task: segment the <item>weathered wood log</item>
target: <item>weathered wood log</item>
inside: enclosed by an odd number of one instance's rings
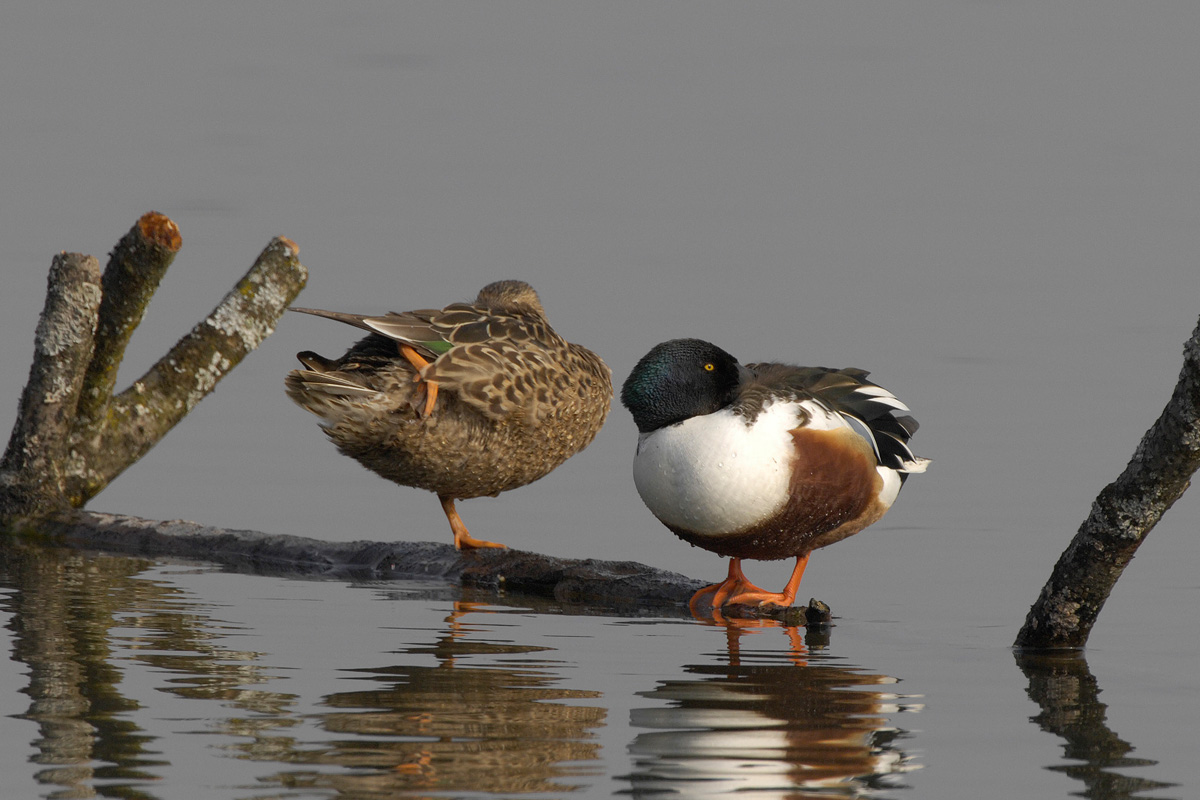
[[[314,578],[321,577],[368,580],[429,579],[506,596],[544,598],[577,612],[633,614],[646,613],[689,616],[688,601],[704,582],[635,562],[560,558],[514,549],[487,549],[459,552],[450,544],[427,542],[330,542],[296,536],[214,528],[183,521],[159,521],[87,511],[69,511],[39,523],[40,538],[82,548],[157,558],[176,558],[210,562],[240,572]],[[812,607],[766,608],[729,607],[724,610],[725,617],[774,619],[786,625],[808,625],[810,630],[827,626],[831,618],[827,605],[813,601]]]
[[[156,521],[127,516],[77,510],[43,522],[39,530],[50,537],[80,547],[159,558],[178,558],[206,561],[239,571],[280,575],[371,579],[428,578],[474,587],[552,598],[567,604],[613,607],[678,607],[686,611],[686,602],[702,582],[633,562],[562,559],[514,549],[487,549],[459,552],[451,544],[427,542],[330,542],[289,535],[214,528],[183,521]]]
[[[1098,495],[1089,515],[1053,569],[1052,575],[1041,591],[1014,643],[1021,648],[1084,648],[1096,620],[1115,583],[1147,535],[1168,508],[1184,493],[1200,463],[1200,324],[1184,346],[1184,362],[1175,390],[1160,417],[1148,430],[1122,474]]]
[[[307,272],[297,259],[298,247],[287,238],[274,238],[240,282],[212,312],[127,390],[113,396],[116,374],[130,337],[181,242],[177,225],[164,215],[149,211],[117,244],[102,278],[95,258],[70,253],[57,256],[51,269],[46,304],[35,338],[34,361],[8,448],[0,464],[0,531],[20,527],[84,504],[145,453],[214,388],[218,381],[271,333],[278,318],[307,282]]]

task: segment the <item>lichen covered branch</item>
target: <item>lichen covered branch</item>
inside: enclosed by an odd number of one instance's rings
[[[84,380],[78,413],[81,426],[93,424],[106,413],[113,391],[119,367],[132,334],[141,321],[148,304],[181,245],[181,237],[177,225],[166,216],[156,212],[147,212],[118,243],[111,253],[102,281],[102,297],[93,353]]]
[[[1089,515],[1054,568],[1050,578],[1031,609],[1014,645],[1023,648],[1080,648],[1085,645],[1097,617],[1117,580],[1146,536],[1169,507],[1184,493],[1200,463],[1200,324],[1184,347],[1184,364],[1173,395],[1159,418],[1145,435],[1122,475],[1099,494]]]
[[[62,253],[54,257],[49,276],[46,300],[35,335],[34,361],[20,403],[18,417],[0,467],[0,512],[7,516],[22,517],[41,509],[53,512],[68,507],[61,492],[61,467],[74,421],[85,370],[91,355],[101,297],[101,279],[97,259],[80,254]]]
[[[201,400],[214,389],[218,382],[274,330],[275,323],[306,283],[306,271],[298,260],[298,246],[281,236],[270,243],[249,271],[206,318],[199,323],[141,377],[111,400],[106,416],[94,425],[78,430],[73,439],[73,457],[66,476],[66,493],[73,507],[80,507],[147,452]]]
[[[274,238],[245,276],[204,321],[198,324],[143,376],[121,393],[113,395],[117,370],[131,336],[181,243],[178,228],[169,218],[152,211],[141,218],[114,249],[102,278],[94,257],[61,253],[51,268],[46,304],[36,335],[34,361],[10,441],[0,466],[0,528],[14,528],[82,506],[149,450],[270,333],[279,317],[305,284],[308,274],[297,258],[298,247],[287,238]]]

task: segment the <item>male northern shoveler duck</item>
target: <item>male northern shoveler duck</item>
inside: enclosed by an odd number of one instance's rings
[[[457,549],[505,546],[473,538],[456,511],[455,500],[500,494],[542,478],[592,441],[606,419],[612,396],[611,371],[597,354],[565,341],[550,325],[533,287],[521,281],[498,281],[483,287],[474,303],[455,303],[444,308],[369,316],[300,308],[291,309],[344,322],[371,332],[338,359],[327,359],[307,350],[296,355],[306,368],[288,373],[286,392],[295,403],[321,417],[321,426],[340,451],[388,480],[436,493],[451,526]]]
[[[728,604],[791,606],[810,553],[859,532],[882,517],[894,501],[908,473],[924,472],[930,460],[914,456],[907,443],[918,426],[913,418],[896,413],[909,409],[888,391],[867,380],[867,371],[764,363],[741,365],[733,356],[713,344],[697,339],[676,339],[658,345],[639,361],[622,387],[621,402],[630,410],[640,432],[633,476],[641,498],[657,518],[683,540],[731,559],[726,580],[695,593],[690,604],[695,611],[710,596],[714,610]],[[767,592],[746,580],[741,567],[742,558],[768,560],[796,557],[792,578],[781,593]]]

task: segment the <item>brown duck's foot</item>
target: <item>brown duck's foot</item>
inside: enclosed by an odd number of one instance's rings
[[[413,367],[416,372],[414,379],[418,384],[413,403],[421,417],[429,417],[434,409],[439,385],[435,382],[423,380],[421,376],[423,369],[431,363],[423,357],[411,346],[402,343],[397,346],[401,354]],[[424,400],[424,408],[420,408],[422,399]]]
[[[472,537],[455,508],[454,499],[438,496],[454,534],[454,543],[457,550],[467,550],[483,548],[495,548],[506,549],[506,545],[477,539]]]
[[[720,583],[706,587],[695,593],[689,602],[689,608],[694,614],[701,608],[708,606],[716,610],[731,602],[731,596],[757,592],[762,594],[763,590],[749,581],[741,570],[741,558],[731,558],[726,579]],[[711,599],[705,599],[708,594],[712,594]]]
[[[790,607],[795,599],[796,594],[808,561],[809,553],[797,558],[796,564],[789,580],[782,592],[769,592],[753,586],[743,591],[734,592],[725,599],[725,603],[755,606],[772,605],[783,607]]]

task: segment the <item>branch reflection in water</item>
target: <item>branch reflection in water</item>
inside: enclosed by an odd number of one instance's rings
[[[545,634],[547,622],[573,632],[577,608],[509,606],[488,593],[484,605],[458,601],[460,589],[387,589],[405,602],[363,603],[360,596],[298,610],[291,597],[339,598],[361,589],[247,577],[242,594],[213,596],[181,587],[204,586],[210,569],[49,547],[11,538],[0,541],[0,607],[11,648],[7,685],[24,693],[5,727],[7,753],[27,749],[32,766],[21,776],[6,768],[0,793],[33,797],[32,780],[50,797],[168,797],[201,791],[210,796],[333,796],[350,798],[469,793],[569,795],[615,781],[640,798],[676,790],[686,797],[756,789],[755,797],[896,796],[915,760],[906,749],[906,714],[921,707],[897,691],[896,679],[833,656],[823,636],[771,621],[713,620],[711,630],[673,619],[691,633],[683,663],[666,656],[647,666],[633,649],[652,640],[613,634],[632,624],[660,626],[664,619],[613,618],[581,639],[582,650],[545,647],[561,640]],[[1081,795],[1097,800],[1152,797],[1172,784],[1150,780],[1155,761],[1134,757],[1134,747],[1110,730],[1096,680],[1081,655],[1016,654],[1030,697],[1041,709],[1031,722],[1064,740],[1064,756],[1047,767],[1079,781]],[[610,696],[602,698],[587,677],[599,630],[603,643]],[[351,625],[354,632],[332,640],[366,645],[339,653],[300,639],[330,640],[328,625]],[[715,654],[689,646],[714,634],[723,640]],[[406,620],[421,619],[413,628],[394,629],[397,608]],[[621,721],[614,725],[606,714],[619,706]],[[626,730],[624,708],[635,705]]]
[[[1082,651],[1028,651],[1016,650],[1015,654],[1018,665],[1029,681],[1027,693],[1042,711],[1030,719],[1042,729],[1065,739],[1064,756],[1070,763],[1048,766],[1082,782],[1085,788],[1079,795],[1094,800],[1128,800],[1135,797],[1148,799],[1144,792],[1176,785],[1122,774],[1115,770],[1153,766],[1157,761],[1129,756],[1135,748],[1110,729],[1107,723],[1107,706],[1099,701],[1100,690]]]
[[[902,788],[900,775],[918,767],[899,745],[907,734],[889,720],[897,714],[919,711],[921,704],[895,691],[897,679],[845,664],[823,652],[828,642],[828,632],[812,632],[801,638],[800,629],[769,620],[715,620],[713,624],[726,626],[727,652],[713,656],[713,662],[688,666],[683,670],[696,678],[666,680],[640,696],[656,701],[655,706],[632,710],[632,726],[642,729],[630,747],[634,767],[629,779],[634,797],[681,796],[693,797],[740,796],[783,798],[876,795],[880,790]],[[746,650],[742,639],[777,632],[790,638],[788,652]]]
[[[33,760],[41,766],[33,777],[55,797],[105,796],[146,799],[170,795],[180,766],[159,755],[166,749],[189,751],[185,739],[245,761],[270,763],[272,771],[254,776],[255,788],[277,786],[284,796],[314,788],[324,795],[352,798],[388,797],[413,792],[565,793],[579,788],[570,778],[602,774],[593,730],[604,725],[606,710],[592,701],[600,693],[558,688],[560,663],[541,656],[549,648],[496,641],[495,626],[472,626],[464,615],[491,615],[489,608],[459,601],[432,640],[396,651],[395,661],[377,668],[341,670],[347,681],[368,689],[327,694],[315,705],[295,694],[253,687],[287,678],[288,667],[266,666],[267,654],[226,647],[231,638],[256,633],[214,616],[220,605],[205,603],[164,579],[153,560],[94,554],[9,540],[0,542],[0,607],[11,616],[13,660],[28,667],[29,708],[21,717],[37,723]],[[152,699],[158,691],[193,705],[172,708],[172,718],[192,720],[167,743],[145,727],[163,714],[162,707],[142,708],[129,681],[133,671],[143,683],[136,691]],[[237,777],[209,775],[208,789],[238,793]]]
[[[12,613],[13,659],[28,666],[30,706],[23,717],[38,724],[39,737],[33,741],[35,763],[46,765],[34,775],[38,783],[58,789],[52,796],[148,798],[157,796],[151,788],[167,762],[149,755],[156,752],[155,740],[133,720],[140,704],[122,694],[123,662],[137,662],[168,676],[163,689],[183,698],[220,700],[226,706],[275,716],[291,701],[289,696],[245,688],[270,679],[255,663],[258,653],[234,651],[216,643],[229,633],[209,617],[206,609],[173,585],[137,577],[154,563],[140,558],[99,556],[61,548],[46,548],[7,540],[0,551],[0,585],[13,588],[4,605]]]

